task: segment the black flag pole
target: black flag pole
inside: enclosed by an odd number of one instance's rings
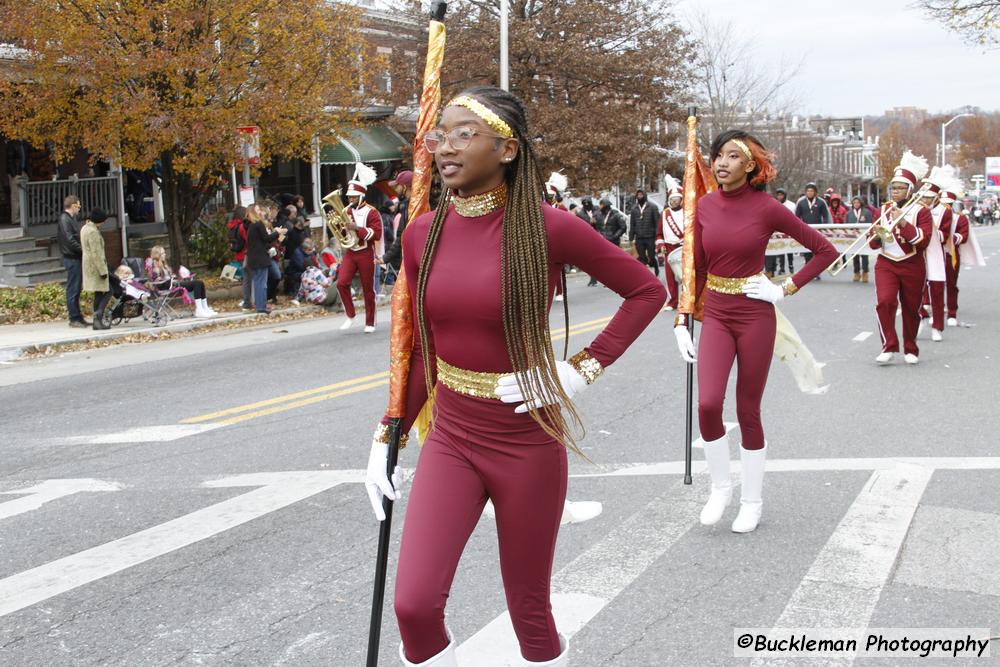
[[[440,104],[440,73],[445,44],[445,27],[443,23],[449,4],[443,0],[435,0],[431,4],[427,59],[413,154],[414,178],[410,212],[414,218],[428,209],[428,196],[431,178],[431,155],[420,147],[421,137],[436,120]],[[381,504],[386,518],[380,524],[366,666],[377,667],[386,584],[393,502],[384,496]],[[405,414],[405,384],[409,369],[412,338],[412,323],[408,318],[394,315],[390,340],[390,402],[388,411],[391,416]],[[389,441],[386,471],[387,476],[391,481],[397,465],[402,433],[402,417],[394,416],[388,422]],[[409,295],[405,287],[405,274],[401,274],[394,288],[393,300],[409,304]]]
[[[692,485],[692,457],[694,390],[694,364],[686,364],[686,397],[685,420],[685,465],[683,483],[687,485]],[[694,340],[694,316],[692,312],[687,318],[687,328],[692,341]],[[697,117],[697,110],[696,106],[689,106],[688,111],[688,118]],[[694,220],[692,215],[691,219],[685,221],[688,229],[693,229]],[[689,130],[689,144],[691,140],[691,130]],[[685,179],[693,183],[693,179]],[[687,168],[691,167],[689,163]]]
[[[367,654],[367,667],[377,667],[378,659],[386,580],[387,576],[388,554],[391,537],[391,526],[393,502],[383,495],[382,508],[386,516],[380,526],[377,550],[376,566]],[[397,465],[401,430],[401,418],[392,418],[389,423],[389,443],[387,459],[387,477],[391,479]]]

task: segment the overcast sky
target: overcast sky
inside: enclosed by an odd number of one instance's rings
[[[758,59],[768,67],[804,58],[804,66],[794,86],[801,102],[800,112],[839,116],[879,114],[895,106],[917,106],[937,113],[970,104],[988,110],[1000,110],[1000,50],[983,51],[956,34],[934,24],[912,6],[912,0],[835,0],[826,4],[794,0],[679,0],[676,13],[682,18],[693,9],[710,11],[711,17],[731,20],[758,43]]]

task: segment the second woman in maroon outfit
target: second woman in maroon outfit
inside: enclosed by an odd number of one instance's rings
[[[721,188],[699,200],[694,221],[694,248],[697,298],[704,294],[704,314],[698,353],[698,404],[699,424],[712,484],[712,494],[702,513],[701,522],[707,526],[718,522],[731,499],[729,443],[723,420],[723,403],[732,363],[737,362],[736,409],[742,437],[741,457],[742,477],[740,512],[731,528],[737,533],[755,530],[761,514],[765,440],[759,412],[774,347],[776,328],[775,303],[813,280],[837,258],[837,251],[826,239],[762,190],[775,174],[768,155],[757,140],[743,131],[730,130],[717,137],[712,146],[713,172]],[[814,253],[811,261],[779,287],[763,276],[766,245],[774,232],[786,233]],[[682,314],[675,330],[684,360],[694,362],[693,347]]]

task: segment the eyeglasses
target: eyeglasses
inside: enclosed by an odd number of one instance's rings
[[[446,133],[440,130],[432,130],[427,132],[424,136],[424,145],[427,151],[432,154],[436,153],[443,145],[447,141],[454,150],[460,151],[467,148],[475,136],[484,136],[505,139],[499,135],[486,133],[469,127],[457,127]]]

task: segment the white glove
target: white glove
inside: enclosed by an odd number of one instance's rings
[[[696,355],[694,343],[690,332],[686,325],[678,325],[674,327],[674,332],[680,354],[683,360],[688,363],[696,363]]]
[[[743,292],[747,297],[764,301],[774,304],[781,300],[784,296],[784,291],[782,287],[773,283],[765,276],[754,276],[749,278],[742,288]]]
[[[533,398],[530,402],[526,402],[517,383],[517,376],[522,374],[508,374],[500,377],[494,391],[503,403],[519,403],[514,412],[519,414],[547,405],[556,403],[559,399],[554,396],[545,396]],[[586,381],[572,365],[565,361],[555,361],[556,369],[559,381],[566,395],[571,399],[587,387]]]
[[[383,496],[395,501],[402,497],[402,490],[403,476],[399,465],[395,467],[391,480],[387,476],[388,444],[373,440],[371,448],[367,470],[364,484],[377,520],[381,522],[385,519],[382,503]]]

